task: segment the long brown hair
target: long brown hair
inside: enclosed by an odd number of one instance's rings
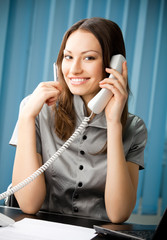
[[[55,129],[56,133],[60,139],[64,140],[64,141],[68,139],[75,130],[76,120],[76,116],[73,103],[73,95],[70,91],[64,79],[62,71],[62,67],[63,53],[67,40],[72,33],[77,30],[80,29],[90,32],[97,38],[101,46],[103,55],[103,64],[105,77],[109,76],[105,72],[105,68],[109,66],[111,57],[116,54],[121,54],[126,58],[125,46],[121,30],[117,24],[109,20],[101,18],[93,17],[95,18],[85,19],[81,20],[73,25],[64,35],[60,49],[57,60],[58,74],[58,78],[62,86],[63,90],[56,105],[55,110]],[[121,119],[122,125],[124,129],[127,118],[128,110],[128,101],[127,101],[124,108]],[[129,87],[127,84],[127,90],[129,93]]]

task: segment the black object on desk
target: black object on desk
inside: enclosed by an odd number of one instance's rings
[[[113,223],[103,225],[101,226],[94,226],[95,229],[97,233],[98,233],[109,236],[115,239],[137,239],[144,240],[142,239],[153,240],[160,240],[167,239],[167,233],[166,229],[167,223],[167,209],[166,209],[162,217],[160,222],[157,227],[155,226],[149,225],[143,226],[145,225],[133,224],[126,224],[126,223],[121,225],[119,224],[111,224]]]

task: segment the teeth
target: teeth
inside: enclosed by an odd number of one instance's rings
[[[76,82],[82,82],[86,80],[87,79],[71,79],[71,81]]]

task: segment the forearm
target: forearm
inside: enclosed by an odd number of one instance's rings
[[[125,221],[129,216],[133,210],[136,199],[136,192],[134,187],[129,173],[127,164],[125,159],[123,146],[122,139],[122,127],[121,123],[114,123],[109,122],[107,127],[108,131],[108,137],[107,142],[108,140],[107,163],[107,172],[105,192],[105,201],[107,213],[112,222],[118,222]]]
[[[17,146],[14,166],[13,173],[12,185],[14,186],[25,179],[25,178],[29,176],[41,166],[40,159],[36,151],[36,140],[35,123],[35,119],[31,117],[21,114],[18,124],[18,141]],[[15,195],[17,200],[22,210],[28,213],[33,213],[37,212],[40,208],[44,200],[46,192],[44,174],[42,174],[35,180],[19,191]]]

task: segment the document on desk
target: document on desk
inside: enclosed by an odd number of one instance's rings
[[[24,218],[24,219],[15,223],[14,224],[7,227],[1,227],[0,230],[0,240],[31,240],[79,240],[89,240],[95,236],[95,230],[93,229],[71,225],[52,222],[42,220],[38,220],[34,219]]]

